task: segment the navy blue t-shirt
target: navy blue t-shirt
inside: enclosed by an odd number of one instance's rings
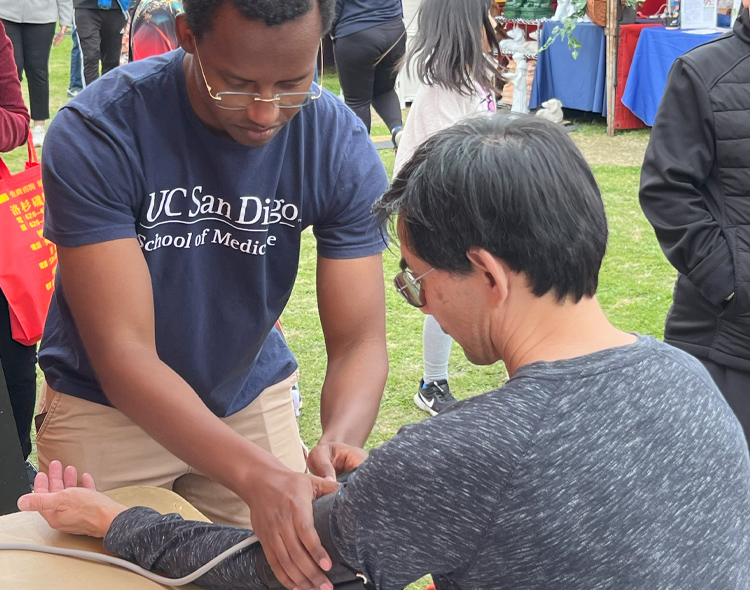
[[[179,50],[113,70],[60,110],[49,129],[43,155],[43,179],[46,195],[45,237],[60,246],[73,247],[125,238],[137,238],[150,272],[154,297],[156,346],[159,357],[185,379],[217,416],[227,416],[247,406],[264,388],[289,376],[297,365],[281,336],[273,327],[290,296],[297,272],[302,229],[313,225],[319,255],[336,259],[365,257],[381,252],[386,244],[369,210],[388,185],[385,171],[363,124],[340,100],[327,92],[304,108],[266,146],[251,148],[212,135],[200,122],[189,104],[182,64],[184,52]],[[55,390],[95,402],[108,403],[91,366],[65,298],[59,275],[38,357],[48,384]]]

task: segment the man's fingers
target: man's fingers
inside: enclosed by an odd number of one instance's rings
[[[50,463],[48,475],[49,481],[49,492],[55,492],[62,491],[64,488],[62,464],[58,461],[55,460]]]
[[[308,514],[305,515],[305,521],[295,522],[296,535],[302,542],[304,548],[297,546],[303,558],[309,554],[317,565],[323,570],[327,571],[331,569],[332,565],[331,560],[326,551],[323,547],[317,532],[314,527],[314,522],[312,514],[312,506]],[[319,573],[318,578],[322,578],[325,582],[329,581],[314,567],[314,572]],[[324,480],[320,480],[326,484],[331,483]],[[337,489],[339,484],[334,484]],[[297,558],[297,554],[293,557]]]
[[[336,472],[332,464],[328,463],[319,467],[319,472],[320,470],[319,476],[326,480],[336,482]]]
[[[54,509],[58,506],[59,502],[57,497],[51,494],[27,494],[20,497],[17,503],[19,510],[24,511],[35,511],[40,512]]]
[[[85,488],[94,490],[96,489],[94,480],[92,476],[88,473],[84,473],[82,476],[82,486]]]
[[[34,510],[29,506],[31,506],[32,498],[35,496],[32,494],[26,494],[18,498],[17,503],[17,507],[22,511],[29,511]]]
[[[63,484],[65,488],[77,487],[77,469],[73,466],[67,466],[63,474]]]
[[[308,568],[313,568],[317,569],[309,556],[305,554],[301,559],[294,558],[287,550],[280,539],[276,546],[277,549],[276,554],[279,566],[292,581],[292,587],[301,590],[313,590],[320,587],[320,585],[325,583],[325,579],[320,581],[317,585],[312,577],[305,574],[302,569],[305,565],[306,560],[308,564]],[[305,551],[300,548],[293,554],[299,555]]]
[[[323,590],[334,590],[332,585],[321,569],[320,564],[329,566],[325,569],[330,569],[330,560],[321,545],[311,521],[310,527],[319,550],[317,554],[309,551],[305,545],[300,544],[298,539],[305,541],[305,535],[304,531],[306,527],[294,529],[290,528],[283,531],[284,539],[284,550],[279,552],[279,560],[286,573],[297,582],[296,586],[302,590],[306,588],[317,588]],[[308,539],[311,545],[315,544]]]
[[[264,552],[269,565],[280,583],[288,589],[298,588],[296,582],[289,577],[277,558],[275,553],[269,547],[265,547]]]
[[[337,481],[333,480],[325,479],[314,476],[309,476],[313,479],[314,495],[314,499],[316,499],[329,494],[334,493],[339,489],[340,485]]]
[[[46,473],[40,472],[35,476],[34,487],[34,492],[38,494],[44,494],[49,493],[49,479]]]

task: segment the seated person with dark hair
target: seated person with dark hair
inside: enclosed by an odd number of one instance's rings
[[[698,360],[650,337],[623,332],[610,325],[595,298],[598,274],[608,238],[603,202],[591,170],[563,130],[537,119],[495,116],[469,120],[434,135],[419,148],[375,208],[377,218],[394,220],[403,259],[396,287],[409,303],[433,315],[476,365],[504,361],[511,379],[501,388],[461,402],[435,417],[407,427],[368,456],[354,450],[339,470],[360,466],[336,493],[316,502],[328,503],[324,527],[343,562],[383,590],[398,589],[431,572],[439,589],[741,589],[750,586],[750,459],[740,425]],[[146,508],[126,509],[92,490],[75,487],[76,474],[55,464],[51,484],[61,491],[23,496],[18,503],[23,510],[39,510],[53,527],[103,537],[106,549],[173,576],[183,575],[249,535],[248,530],[186,521],[175,515],[162,516]],[[267,587],[256,570],[261,550],[257,544],[227,560],[198,582],[216,589]],[[441,497],[440,508],[422,503],[424,497]],[[47,475],[39,475],[38,491],[47,492]]]

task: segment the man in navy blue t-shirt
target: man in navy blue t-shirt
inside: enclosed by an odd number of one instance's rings
[[[321,587],[328,561],[311,526],[311,499],[332,488],[338,444],[362,445],[372,428],[387,374],[382,259],[385,243],[369,209],[388,184],[385,172],[363,125],[339,100],[313,83],[319,42],[333,18],[333,1],[186,0],[175,29],[182,49],[118,69],[99,80],[58,113],[45,143],[43,170],[48,209],[44,236],[59,246],[59,278],[39,354],[47,386],[45,420],[39,431],[38,448],[42,469],[54,458],[93,474],[104,490],[134,483],[175,488],[215,521],[249,525],[249,515],[279,577],[290,587]],[[302,229],[312,225],[318,245],[317,292],[329,363],[321,398],[322,437],[306,461],[315,476],[301,474],[306,465],[293,413],[290,390],[296,379],[296,363],[274,325],[289,298],[296,277]]]

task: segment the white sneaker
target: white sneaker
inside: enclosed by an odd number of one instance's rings
[[[42,125],[35,125],[32,130],[32,139],[35,147],[42,147],[46,133],[45,127]]]

